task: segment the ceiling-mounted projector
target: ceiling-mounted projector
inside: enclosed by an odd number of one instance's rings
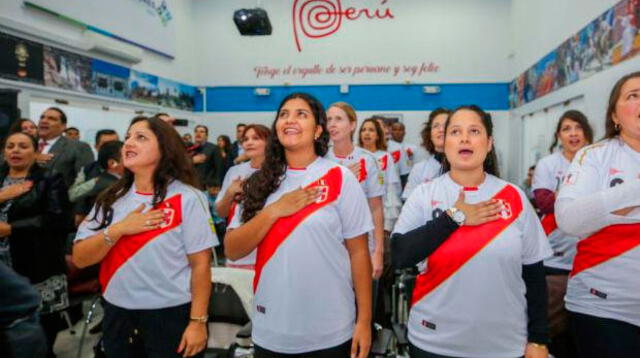
[[[253,36],[262,35],[271,35],[272,31],[272,27],[268,18],[267,12],[264,9],[258,8],[252,9],[242,9],[235,11],[233,19],[241,35]]]

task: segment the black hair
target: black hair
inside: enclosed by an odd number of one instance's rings
[[[98,153],[98,158],[97,160],[99,164],[104,170],[108,170],[108,163],[110,159],[120,162],[121,160],[121,151],[123,146],[123,142],[119,141],[111,141],[104,144],[100,149]]]
[[[569,110],[564,113],[560,117],[558,121],[554,135],[554,140],[549,148],[549,152],[552,153],[559,141],[558,136],[561,130],[563,124],[565,120],[571,120],[579,124],[582,128],[585,138],[590,145],[593,141],[593,131],[586,116],[581,112],[577,110]]]
[[[97,132],[95,136],[95,144],[97,145],[99,141],[101,136],[106,135],[117,135],[117,133],[115,130],[111,129],[102,129],[98,131]]]
[[[67,117],[64,111],[61,109],[57,107],[50,107],[45,110],[45,111],[49,110],[53,110],[59,113],[60,114],[61,122],[66,125],[67,123]]]

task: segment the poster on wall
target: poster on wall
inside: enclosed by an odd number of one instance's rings
[[[195,87],[182,84],[177,82],[162,78],[158,78],[158,88],[160,105],[185,110],[193,110],[194,104],[194,98],[196,90]]]
[[[83,56],[58,49],[47,46],[44,46],[44,82],[46,86],[87,93],[93,93],[92,82],[91,59]]]
[[[543,58],[513,81],[510,86],[510,102],[513,108],[534,100],[551,92],[607,69],[616,64],[640,54],[640,0],[624,0],[602,14]]]
[[[93,59],[92,64],[92,86],[95,94],[123,99],[127,99],[130,93],[129,88],[129,81],[130,71],[128,68],[106,62],[101,60]]]
[[[0,77],[15,80],[39,84],[43,84],[43,47],[41,44],[27,40],[18,38],[4,33],[0,33],[0,63]]]
[[[147,103],[160,104],[158,81],[158,77],[153,75],[133,70],[130,71],[129,86],[131,95],[130,96],[132,100]]]

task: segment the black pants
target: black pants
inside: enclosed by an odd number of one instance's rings
[[[169,357],[182,357],[177,350],[183,334],[189,322],[190,308],[190,303],[168,308],[144,310],[132,310],[121,308],[104,301],[103,338],[105,353],[108,358]],[[204,357],[204,351],[195,356]]]
[[[570,326],[576,340],[578,356],[582,358],[636,358],[640,357],[640,327],[621,321],[577,313],[570,311]]]
[[[299,354],[287,354],[274,352],[255,345],[255,350],[254,357],[257,358],[342,358],[349,358],[350,356],[352,340],[350,340],[342,344],[331,348]]]
[[[432,353],[425,351],[424,351],[410,343],[409,346],[409,357],[412,358],[459,358],[457,357],[445,356]]]
[[[40,323],[44,332],[46,338],[47,344],[47,357],[55,357],[53,349],[58,333],[62,330],[64,322],[60,315],[60,311],[47,314],[40,316]]]

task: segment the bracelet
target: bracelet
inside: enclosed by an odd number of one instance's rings
[[[534,347],[543,349],[544,350],[548,350],[548,348],[546,344],[542,344],[533,342],[528,342],[528,345],[530,345]]]
[[[103,238],[107,246],[113,246],[114,242],[109,235],[108,231],[109,229],[109,227],[107,227],[103,232]]]
[[[203,315],[205,316],[195,317],[190,317],[190,321],[194,322],[203,323],[207,323],[208,321],[208,315]]]

